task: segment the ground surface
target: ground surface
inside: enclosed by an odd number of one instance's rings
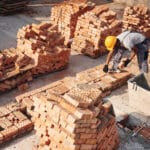
[[[16,34],[18,29],[24,25],[33,23],[37,23],[41,21],[49,21],[50,13],[50,6],[52,6],[48,0],[42,1],[42,5],[40,0],[39,0],[38,1],[34,1],[34,3],[29,5],[28,10],[24,13],[8,16],[0,16],[0,49],[8,48],[12,46],[16,48]],[[53,82],[63,78],[67,76],[73,76],[77,73],[81,71],[95,66],[104,63],[106,56],[103,56],[97,59],[92,59],[88,57],[72,52],[70,59],[70,64],[66,70],[50,74],[44,75],[40,77],[35,79],[30,83],[30,87],[28,91],[36,89]],[[121,88],[115,91],[109,96],[104,100],[110,100],[114,106],[114,110],[118,119],[123,114],[127,113],[131,115],[130,121],[134,124],[141,124],[141,121],[149,123],[150,119],[146,116],[144,116],[141,112],[139,116],[139,111],[132,108],[128,106],[128,96],[127,87],[126,85]],[[123,130],[118,128],[121,139],[121,143],[118,150],[150,150],[150,143],[142,138],[140,137],[131,137],[132,133],[128,133]],[[32,146],[38,142],[38,138],[33,130],[33,132],[29,134],[16,139],[11,142],[7,143],[4,145],[0,145],[0,150],[32,150]],[[0,95],[0,105],[4,105],[4,104],[14,100],[16,96],[22,94],[16,89],[9,92]],[[121,17],[122,8],[125,6],[121,4],[116,4],[110,3],[111,8],[119,12]],[[95,2],[101,2],[98,0]],[[52,2],[57,2],[53,0]],[[106,2],[108,1],[104,1],[104,3]]]

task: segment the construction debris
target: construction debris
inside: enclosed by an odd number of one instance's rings
[[[52,7],[51,12],[51,16],[50,20],[53,25],[58,25],[58,31],[60,31],[65,38],[65,44],[69,44],[68,43],[74,36],[74,34],[76,26],[78,19],[78,17],[85,13],[86,12],[90,10],[94,7],[94,3],[89,3],[91,2],[85,3],[81,1],[65,1],[61,3],[58,3],[56,6]]]
[[[1,0],[0,3],[0,14],[9,14],[13,12],[21,11],[25,9],[30,0],[22,0],[24,1],[20,0],[12,0],[14,1],[10,0]]]
[[[19,104],[15,102],[13,102],[8,104],[4,106],[1,106],[0,109],[0,144],[4,143],[18,136],[31,131],[33,128],[33,122],[29,119],[28,118],[25,114],[25,108],[24,106]]]
[[[92,57],[97,57],[105,53],[106,53],[106,49],[104,45],[104,41],[107,35],[118,35],[121,31],[122,26],[121,21],[117,20],[116,13],[110,10],[109,9],[107,6],[96,6],[95,8],[80,16],[78,20],[76,29],[75,34],[72,45],[71,44],[71,49]]]
[[[137,31],[143,33],[146,37],[150,38],[150,13],[149,9],[145,5],[139,4],[138,5],[131,7],[126,7],[125,12],[124,10],[123,21],[123,28],[126,30]]]

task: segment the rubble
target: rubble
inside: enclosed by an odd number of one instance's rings
[[[150,12],[148,7],[142,4],[137,4],[139,5],[128,7],[126,7],[124,11],[123,20],[123,29],[126,30],[137,31],[143,33],[148,39],[150,36]]]
[[[107,52],[106,51],[104,44],[104,41],[107,35],[118,35],[121,31],[122,26],[121,21],[118,20],[116,16],[116,13],[110,10],[109,9],[107,6],[96,6],[95,8],[80,16],[78,20],[77,25],[74,36],[73,42],[71,46],[71,49],[92,57],[97,57]]]

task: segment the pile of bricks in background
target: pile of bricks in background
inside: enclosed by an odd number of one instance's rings
[[[32,118],[35,123],[35,128],[37,132],[41,139],[39,145],[35,148],[42,149],[81,149],[81,150],[86,149],[90,150],[103,148],[104,149],[114,149],[118,145],[119,141],[117,130],[115,126],[115,120],[114,116],[110,112],[110,105],[106,103],[103,103],[102,98],[111,93],[112,90],[126,83],[131,74],[127,72],[108,74],[102,73],[102,66],[98,66],[79,73],[74,77],[67,77],[59,81],[53,83],[49,85],[23,95],[16,97],[17,102],[27,106],[27,111],[31,114]]]
[[[56,4],[56,6],[52,7],[51,13],[51,17],[50,20],[52,24],[57,25],[58,25],[58,29],[62,34],[65,38],[65,44],[68,44],[69,40],[73,38],[76,26],[78,19],[78,17],[85,13],[86,12],[90,10],[94,7],[94,4],[89,2],[89,3],[80,2],[74,1],[66,1],[68,2],[64,2]]]
[[[141,4],[138,4],[138,5],[131,7],[127,7],[124,12],[123,19],[123,28],[126,30],[137,31],[142,33],[148,37],[149,39],[150,37],[150,12],[148,8],[148,7],[145,6]]]
[[[13,102],[8,104],[4,106],[1,106],[0,109],[0,144],[4,143],[16,137],[17,136],[21,135],[28,132],[32,130],[34,126],[32,121],[25,115],[25,108],[24,106],[19,104],[15,102]]]
[[[88,12],[80,16],[78,20],[76,29],[75,34],[72,45],[71,44],[71,49],[75,50],[79,52],[90,56],[95,58],[105,53],[106,53],[106,49],[104,45],[104,41],[107,35],[117,35],[121,32],[122,26],[122,25],[121,21],[117,20],[117,14],[109,9],[107,6],[96,6],[95,8]]]
[[[18,41],[17,48],[12,48],[1,51],[0,56],[0,92],[3,92],[11,89],[14,88],[19,85],[22,90],[25,87],[20,85],[28,81],[31,81],[33,76],[36,76],[47,72],[51,72],[63,69],[68,65],[70,53],[70,49],[69,49],[64,46],[64,37],[62,37],[60,33],[57,31],[57,27],[47,23],[42,23],[37,25],[33,24],[34,25],[28,25],[19,30],[18,35]]]
[[[0,3],[0,14],[9,14],[13,12],[21,11],[25,9],[30,0],[22,0],[24,1],[20,0],[1,0]]]
[[[35,66],[34,59],[22,53],[19,49],[15,48],[9,48],[11,49],[6,49],[1,51],[0,56],[0,92],[5,92],[3,91],[9,90],[19,85],[28,81],[32,80],[32,74],[28,70],[34,67]]]
[[[30,25],[28,25],[19,30],[18,34],[17,35],[18,40],[17,41],[17,46],[22,52],[28,56],[32,56],[38,60],[36,60],[37,64],[36,67],[32,69],[32,73],[35,75],[42,73],[50,72],[63,69],[64,68],[65,68],[69,61],[70,51],[71,50],[65,47],[67,46],[64,46],[64,38],[61,34],[57,29],[57,28],[58,27],[48,23],[42,23],[38,25],[34,24]]]

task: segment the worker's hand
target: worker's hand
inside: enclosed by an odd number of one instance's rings
[[[108,71],[108,65],[104,65],[103,70],[106,74]]]
[[[126,66],[132,61],[130,59],[126,59],[124,62],[124,67],[128,67]]]

